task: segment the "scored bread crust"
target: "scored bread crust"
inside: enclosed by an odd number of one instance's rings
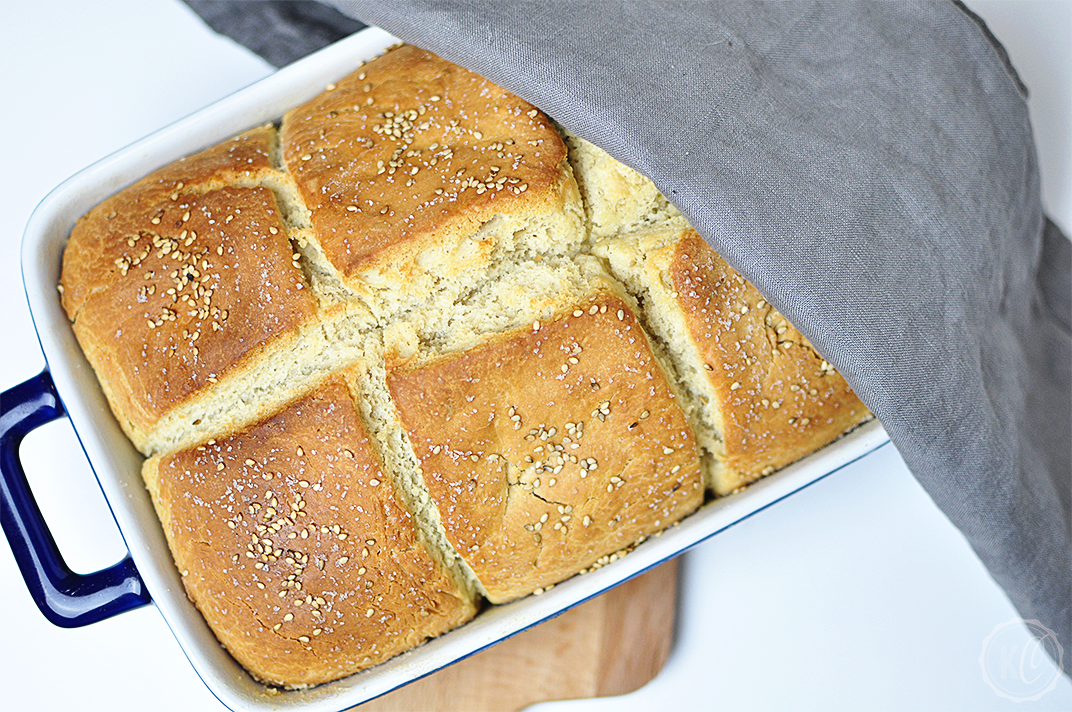
[[[671,524],[698,507],[704,496],[697,448],[688,424],[629,304],[611,291],[598,291],[574,303],[550,319],[497,335],[480,346],[463,351],[415,358],[388,373],[388,386],[449,542],[472,568],[490,602],[502,603],[547,587]]]
[[[583,212],[562,141],[545,115],[485,79],[416,48],[404,46],[391,51],[283,119],[282,141],[273,126],[263,126],[164,168],[105,201],[77,222],[65,253],[61,285],[64,306],[123,431],[145,455],[163,452],[257,419],[334,368],[353,362],[348,342],[419,304],[447,306],[481,282],[503,260],[576,251],[583,239]],[[357,207],[358,196],[398,196],[386,215]],[[378,102],[351,107],[366,86],[375,87]],[[407,123],[407,102],[419,98],[420,121]],[[240,402],[234,413],[218,409],[221,398]]]
[[[473,599],[427,549],[382,467],[344,379],[336,377],[255,426],[197,447],[146,461],[144,474],[187,591],[227,650],[259,680],[288,687],[311,685],[344,676],[380,662],[467,621],[477,611]]]

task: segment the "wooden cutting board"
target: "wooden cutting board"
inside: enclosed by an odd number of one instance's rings
[[[659,673],[670,651],[676,618],[678,566],[676,558],[565,613],[441,671],[353,709],[359,712],[515,712],[537,702],[618,695],[637,690]]]

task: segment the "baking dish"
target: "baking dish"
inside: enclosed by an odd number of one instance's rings
[[[66,626],[88,623],[148,602],[152,598],[200,676],[223,703],[235,709],[290,709],[333,710],[349,707],[424,675],[583,601],[675,555],[721,529],[879,446],[888,439],[877,424],[865,426],[828,448],[733,497],[714,502],[663,535],[649,540],[623,559],[594,572],[567,581],[542,595],[488,610],[470,624],[369,671],[307,691],[274,692],[254,682],[221,648],[197,611],[189,604],[140,476],[141,458],[120,431],[76,342],[56,295],[61,253],[74,220],[99,201],[156,168],[265,121],[276,119],[396,40],[385,33],[371,29],[328,48],[149,137],[79,173],[51,193],[32,216],[24,237],[22,258],[25,290],[49,371],[5,392],[0,407],[0,470],[3,474],[3,526],[33,594],[50,620]],[[130,557],[111,569],[84,577],[67,573],[28,493],[17,457],[18,442],[31,428],[63,415],[69,416],[130,550]]]

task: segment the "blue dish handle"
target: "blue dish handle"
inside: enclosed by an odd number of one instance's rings
[[[0,394],[0,522],[30,593],[46,618],[60,627],[71,628],[90,624],[149,603],[151,599],[129,555],[112,567],[86,575],[74,573],[65,563],[32,495],[19,456],[19,446],[24,437],[34,429],[66,415],[48,370]]]

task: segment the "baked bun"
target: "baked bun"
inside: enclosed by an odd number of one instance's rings
[[[547,587],[677,521],[700,505],[704,497],[697,446],[676,396],[633,310],[632,300],[599,275],[595,264],[589,262],[583,278],[575,266],[524,268],[504,277],[497,287],[475,297],[455,320],[468,322],[446,332],[469,335],[457,342],[428,343],[402,365],[388,370],[387,383],[400,420],[415,453],[415,460],[451,545],[471,567],[487,599],[499,604]],[[473,346],[474,323],[487,323],[491,312],[514,314],[519,326],[490,334]],[[556,284],[555,292],[539,300],[537,290],[526,292],[524,284]]]
[[[643,299],[648,327],[670,348],[677,373],[690,395],[694,427],[706,450],[714,455],[709,465],[708,483],[717,495],[725,495],[820,448],[872,416],[833,367],[815,351],[809,342],[691,228],[670,228],[621,236],[595,244],[594,252],[607,260],[614,274]]]
[[[93,209],[76,223],[63,258],[63,303],[84,352],[96,370],[120,424],[142,452],[152,451],[152,434],[161,418],[178,406],[203,396],[213,385],[248,370],[266,351],[287,347],[315,318],[315,307],[290,243],[273,190],[255,184],[272,171],[269,157],[274,128],[264,126],[158,171]]]
[[[260,681],[290,687],[310,685],[345,676],[391,657],[470,619],[477,609],[468,588],[425,543],[383,466],[361,421],[351,388],[342,377],[335,377],[263,422],[203,445],[146,461],[144,474],[187,591],[227,650]]]
[[[567,158],[566,147],[550,120],[538,109],[478,75],[415,47],[401,46],[332,86],[325,93],[284,116],[281,143],[286,167],[294,177],[307,217],[308,241],[322,267],[345,288],[345,294],[366,304],[378,314],[393,314],[435,294],[449,300],[470,288],[499,260],[543,254],[564,254],[576,249],[583,238],[583,211]]]

